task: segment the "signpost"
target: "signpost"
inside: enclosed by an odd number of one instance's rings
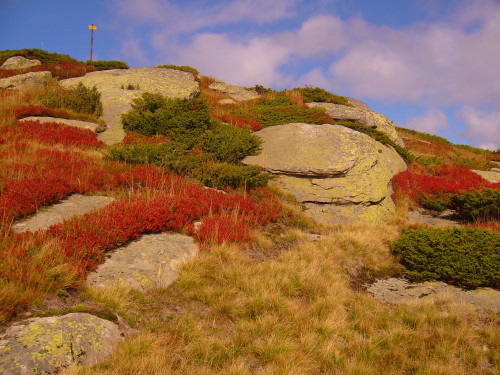
[[[90,57],[90,61],[92,61],[93,44],[93,34],[94,30],[98,29],[97,28],[94,24],[90,24],[92,25],[89,25],[89,29],[91,29],[91,42]]]

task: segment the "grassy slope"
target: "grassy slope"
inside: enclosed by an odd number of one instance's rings
[[[287,208],[295,212],[294,218],[253,232],[254,246],[247,249],[233,245],[222,245],[209,247],[183,268],[178,282],[168,289],[139,293],[119,287],[70,291],[71,299],[54,296],[55,288],[47,292],[58,305],[66,304],[69,309],[86,309],[81,305],[88,305],[88,310],[121,314],[138,332],[120,345],[109,360],[92,368],[72,368],[70,374],[161,374],[168,373],[191,374],[315,374],[319,373],[362,374],[498,374],[500,359],[500,313],[479,314],[468,306],[457,306],[445,296],[440,296],[434,303],[421,301],[394,308],[378,302],[355,286],[366,277],[366,270],[370,268],[372,274],[392,275],[399,266],[388,245],[399,236],[404,216],[401,212],[398,220],[380,226],[350,226],[334,228],[321,228],[303,216],[298,208],[288,201]],[[463,158],[474,159],[475,166],[480,164],[473,155],[442,142],[435,150],[417,146],[421,137],[400,130],[402,135],[416,140],[404,140],[416,155],[450,162],[441,155],[445,146]],[[13,123],[13,108],[26,101],[29,96],[21,94],[1,98],[0,125],[4,127]],[[317,242],[306,241],[310,232],[322,233],[325,237]],[[48,246],[38,253],[43,258],[55,251]],[[61,280],[62,287],[69,285],[76,276],[68,271],[69,280]],[[34,311],[45,312],[47,304],[33,306]],[[100,162],[100,154],[93,151],[85,152]],[[5,231],[11,223],[3,223],[2,238],[9,238]],[[127,191],[118,190],[107,194],[119,196]],[[43,300],[46,290],[38,296]]]

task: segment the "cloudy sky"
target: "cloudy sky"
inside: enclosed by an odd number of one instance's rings
[[[308,85],[319,86],[340,95],[353,96],[366,102],[375,110],[386,115],[401,126],[447,137],[453,142],[494,149],[500,148],[500,0],[221,0],[0,0],[0,49],[41,48],[49,51],[68,54],[80,60],[88,60],[90,52],[90,22],[98,26],[94,36],[94,59],[117,59],[126,61],[132,66],[148,66],[168,63],[195,66],[201,73],[227,82],[248,86],[259,84],[277,89]]]

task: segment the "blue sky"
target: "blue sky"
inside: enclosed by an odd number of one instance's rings
[[[230,83],[251,86],[258,84],[277,89],[308,85],[319,86],[337,94],[356,97],[390,118],[398,125],[444,136],[454,142],[494,149],[500,148],[500,0],[317,0],[220,0],[0,0],[0,49],[42,48],[51,52],[65,53],[80,60],[88,60],[90,51],[90,23],[97,25],[94,37],[94,59],[123,60],[133,66],[149,66],[168,63],[194,66],[202,73]]]

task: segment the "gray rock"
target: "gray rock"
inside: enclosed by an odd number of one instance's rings
[[[89,274],[86,282],[88,286],[95,286],[100,287],[115,284],[120,284],[140,290],[165,287],[171,284],[178,276],[178,269],[184,262],[198,254],[198,247],[190,236],[172,233],[163,233],[145,235],[138,239],[109,253],[107,260],[97,268],[96,272]]]
[[[256,133],[263,141],[261,155],[246,157],[242,163],[249,165],[259,165],[266,171],[277,175],[276,184],[295,196],[297,200],[305,205],[310,215],[324,223],[367,222],[379,222],[388,217],[394,210],[394,205],[390,197],[390,183],[393,176],[406,168],[406,164],[394,150],[383,145],[365,134],[337,125],[314,125],[298,123],[267,127]]]
[[[29,68],[33,66],[41,65],[41,62],[38,60],[30,60],[25,58],[21,56],[13,56],[5,61],[0,67],[0,69],[13,69],[11,70],[25,69]]]
[[[108,126],[107,130],[99,134],[99,139],[108,144],[113,144],[121,141],[125,135],[121,121],[121,115],[131,109],[132,100],[139,97],[145,92],[158,93],[171,98],[184,98],[193,97],[199,94],[199,86],[191,73],[172,69],[158,68],[134,68],[126,70],[120,69],[108,70],[89,73],[82,77],[72,78],[60,81],[61,86],[67,88],[75,87],[81,82],[88,87],[96,86],[101,95],[101,100],[103,104],[103,119]],[[140,88],[136,90],[121,89],[130,84]]]
[[[52,74],[46,70],[42,72],[32,72],[18,75],[2,79],[0,79],[0,89],[17,89],[21,87],[45,87],[52,78]]]
[[[434,298],[440,294],[444,294],[448,296],[457,303],[470,303],[481,309],[490,309],[500,311],[500,291],[490,288],[480,288],[473,290],[464,290],[442,282],[437,281],[433,281],[421,283],[411,283],[405,279],[389,278],[378,281],[368,286],[367,291],[374,296],[375,299],[392,304],[398,304],[407,303],[422,298]]]
[[[89,314],[72,313],[62,316],[30,319],[26,322],[9,327],[5,333],[0,336],[0,373],[7,375],[30,374],[53,374],[72,364],[93,365],[107,358],[111,353],[114,346],[122,340],[121,332],[116,324]]]
[[[36,214],[30,218],[16,223],[12,226],[13,231],[20,233],[28,231],[34,232],[40,229],[46,229],[53,225],[60,223],[74,216],[81,215],[103,207],[113,202],[113,198],[102,196],[86,196],[75,194],[49,207],[41,210]]]
[[[230,99],[226,98],[228,99],[221,99],[218,103],[222,105],[229,105],[234,104],[237,102],[232,99]]]
[[[210,84],[209,89],[226,94],[236,101],[250,100],[259,98],[260,96],[259,94],[253,91],[248,90],[242,87],[220,82],[217,82]]]
[[[39,121],[40,123],[55,122],[84,129],[89,129],[95,132],[100,126],[99,124],[92,122],[76,120],[56,118],[54,117],[41,117],[31,116],[18,120],[19,122],[34,121]]]
[[[487,171],[477,170],[473,170],[471,171],[477,174],[478,174],[483,178],[491,183],[496,183],[500,182],[500,170],[495,170],[496,168],[491,169],[493,170]]]
[[[353,107],[330,103],[307,103],[308,106],[312,108],[319,107],[325,109],[327,114],[331,116],[333,119],[344,120],[351,120],[356,121],[368,127],[374,128],[384,133],[397,144],[404,147],[404,143],[397,134],[395,126],[392,121],[383,115],[373,111],[361,101],[349,97],[349,102],[355,106]]]

